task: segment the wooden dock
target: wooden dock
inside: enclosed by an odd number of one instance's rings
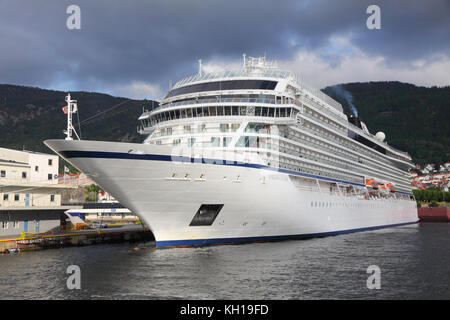
[[[79,246],[110,242],[137,241],[150,241],[154,240],[153,234],[141,225],[130,224],[121,226],[113,226],[106,228],[89,229],[85,230],[65,231],[43,234],[28,234],[15,237],[8,237],[0,238],[0,253],[18,252],[22,251],[71,246]]]

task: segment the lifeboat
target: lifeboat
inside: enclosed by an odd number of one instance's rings
[[[395,190],[396,192],[395,187],[393,183],[389,183],[385,185],[387,186],[386,187],[391,191],[389,192],[395,192]]]
[[[372,187],[374,189],[378,189],[378,188],[380,184],[381,183],[379,183],[372,178],[368,178],[370,179],[366,179],[366,186]]]

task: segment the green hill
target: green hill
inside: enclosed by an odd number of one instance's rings
[[[25,149],[44,152],[50,151],[41,141],[52,138],[65,138],[62,132],[66,127],[66,116],[62,111],[62,107],[66,105],[65,100],[66,92],[47,90],[30,87],[7,85],[0,85],[0,146],[17,149]],[[142,100],[131,100],[99,93],[81,92],[71,92],[72,99],[78,100],[79,113],[73,115],[73,122],[78,131],[78,118],[80,119],[82,139],[136,142],[141,142],[143,137],[137,133],[136,128],[138,123],[137,119],[142,112],[142,106],[152,106],[152,101]]]
[[[352,94],[354,103],[361,117],[373,134],[379,131],[385,132],[387,142],[394,146],[411,154],[414,162],[422,164],[431,162],[442,163],[450,160],[450,137],[449,133],[450,115],[450,87],[428,88],[397,82],[370,82],[368,83],[352,83],[339,85]],[[65,104],[65,92],[13,85],[0,85],[0,146],[8,148],[25,149],[44,152],[51,152],[41,141],[47,139],[64,137],[62,132],[66,125],[66,118],[61,109]],[[136,132],[137,120],[144,106],[149,110],[153,104],[150,100],[134,100],[97,93],[83,92],[71,92],[72,98],[78,100],[79,111],[78,115],[82,123],[81,130],[82,139],[115,141],[142,142],[144,138]],[[322,90],[342,103],[346,113],[350,114],[349,106],[344,97],[337,95],[330,86]],[[74,123],[77,124],[77,114],[74,114]],[[100,115],[91,119],[91,116]]]

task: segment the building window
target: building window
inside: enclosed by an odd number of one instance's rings
[[[48,159],[48,165],[51,166],[53,165],[53,163],[52,159]]]
[[[22,179],[26,179],[27,177],[27,172],[22,172]]]
[[[52,174],[48,174],[48,180],[52,180]]]
[[[54,202],[55,200],[55,195],[50,195],[50,202]]]
[[[6,178],[6,171],[5,170],[1,170],[0,173],[0,177],[2,178]]]
[[[9,197],[9,194],[3,194],[3,199],[4,201],[8,201]]]
[[[6,221],[2,221],[1,224],[1,228],[4,229],[8,229],[8,222]]]
[[[19,201],[20,199],[20,195],[19,194],[15,194],[14,197],[14,201]]]
[[[38,172],[39,170],[39,166],[35,166],[35,172]]]

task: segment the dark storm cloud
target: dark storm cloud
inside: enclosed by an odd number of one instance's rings
[[[409,61],[431,57],[436,54],[448,55],[450,34],[449,1],[326,1],[316,0],[312,1],[174,0],[131,1],[103,0],[68,1],[56,0],[0,0],[0,82],[60,88],[107,91],[111,86],[123,85],[135,81],[166,85],[169,79],[176,80],[196,70],[197,59],[219,58],[226,61],[239,59],[244,52],[250,55],[260,55],[266,53],[271,57],[279,59],[289,59],[300,49],[306,49],[319,55],[330,56],[331,63],[339,63],[340,52],[335,52],[329,38],[336,36],[345,36],[369,56],[385,56],[387,63],[407,65]],[[382,30],[371,31],[366,28],[366,7],[372,3],[381,6]],[[81,7],[81,30],[67,30],[66,25],[66,7],[74,3]]]

